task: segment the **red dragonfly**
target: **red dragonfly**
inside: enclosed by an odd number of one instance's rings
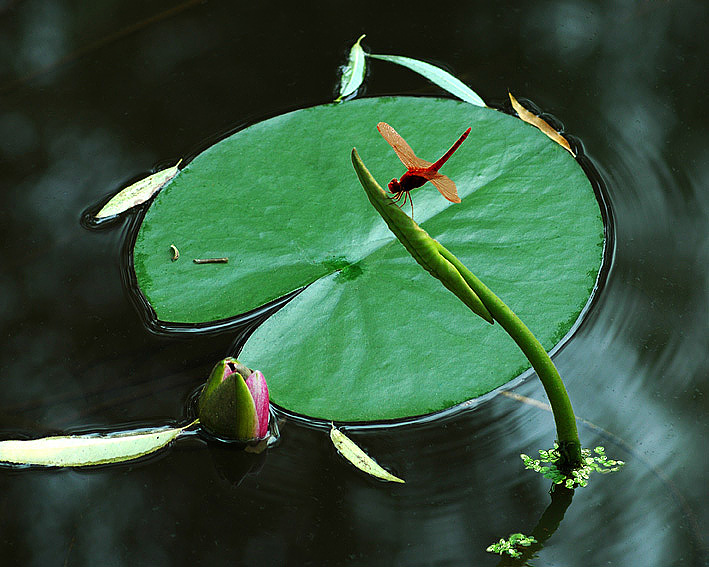
[[[381,122],[376,126],[382,136],[391,146],[407,169],[398,181],[394,179],[388,183],[388,189],[394,196],[393,201],[398,202],[403,198],[400,208],[405,204],[407,199],[411,202],[412,214],[413,219],[413,202],[410,194],[411,190],[420,187],[430,181],[446,199],[454,203],[461,203],[455,183],[449,178],[438,171],[469,135],[472,128],[468,128],[443,156],[433,164],[417,157],[406,141],[387,123]]]

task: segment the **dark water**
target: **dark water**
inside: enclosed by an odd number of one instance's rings
[[[582,424],[580,433],[585,446],[605,445],[609,454],[628,462],[623,472],[594,479],[589,488],[577,490],[560,526],[533,561],[534,565],[704,566],[707,523],[707,387],[709,372],[709,151],[706,102],[709,6],[699,2],[487,2],[385,5],[375,1],[305,7],[298,3],[164,2],[84,2],[29,0],[0,2],[0,174],[2,178],[0,300],[0,428],[4,437],[182,420],[189,395],[202,382],[214,362],[230,352],[234,332],[202,337],[162,337],[146,331],[121,282],[120,256],[124,225],[89,232],[78,221],[86,208],[152,168],[191,154],[240,123],[330,99],[347,48],[364,31],[373,51],[413,56],[446,65],[491,103],[503,102],[509,89],[555,115],[583,144],[604,178],[617,221],[615,254],[606,289],[575,337],[555,357],[578,415],[612,434]],[[548,482],[522,469],[518,454],[549,446],[555,435],[550,415],[534,407],[499,395],[471,411],[415,426],[360,433],[357,440],[408,482],[394,487],[368,480],[335,455],[324,433],[287,421],[280,446],[257,458],[190,438],[156,458],[124,466],[86,471],[0,471],[0,553],[3,565],[315,565],[498,565],[499,559],[483,551],[490,543],[517,531],[531,533],[550,502]],[[368,82],[368,95],[439,92],[411,73],[376,61]],[[514,392],[543,401],[540,383],[530,379]]]

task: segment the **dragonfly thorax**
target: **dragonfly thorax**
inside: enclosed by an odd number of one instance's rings
[[[398,181],[394,180],[389,184],[389,188],[393,193],[408,192],[414,189],[422,186],[428,181],[427,177],[413,173],[410,171],[406,171]],[[391,186],[395,183],[394,187]]]

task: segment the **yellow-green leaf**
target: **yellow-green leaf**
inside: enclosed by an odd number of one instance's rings
[[[361,42],[365,35],[364,33],[351,48],[347,65],[343,68],[342,72],[340,88],[340,93],[335,102],[339,102],[344,98],[356,92],[363,82],[366,70],[366,54],[361,46]]]
[[[330,432],[330,437],[334,445],[341,455],[357,467],[357,468],[370,475],[388,481],[393,482],[404,483],[405,481],[391,474],[381,467],[375,460],[370,457],[357,445],[343,433],[332,425]]]
[[[105,434],[97,433],[67,436],[58,436],[29,440],[8,440],[0,442],[0,462],[23,465],[38,465],[60,467],[78,467],[114,463],[135,459],[152,453],[164,447],[174,440],[183,431],[195,423],[186,426],[175,428],[163,427]]]
[[[96,214],[96,218],[100,219],[116,215],[145,202],[177,175],[181,159],[175,166],[161,170],[151,175],[140,180],[125,188],[108,201],[104,207]]]
[[[388,61],[405,67],[419,74],[448,92],[464,101],[480,107],[486,107],[486,105],[480,96],[461,81],[446,71],[438,67],[431,64],[407,57],[392,55],[385,55],[369,54],[370,58]]]
[[[551,139],[563,147],[575,157],[575,154],[571,148],[569,142],[543,119],[533,114],[522,106],[511,93],[508,93],[513,107],[520,119],[536,127]]]

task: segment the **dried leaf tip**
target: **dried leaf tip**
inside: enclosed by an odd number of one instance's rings
[[[565,138],[543,119],[529,111],[521,105],[513,95],[509,92],[509,97],[513,108],[521,120],[530,124],[536,127],[551,139],[563,147],[575,157],[575,153],[571,148],[569,143]]]

